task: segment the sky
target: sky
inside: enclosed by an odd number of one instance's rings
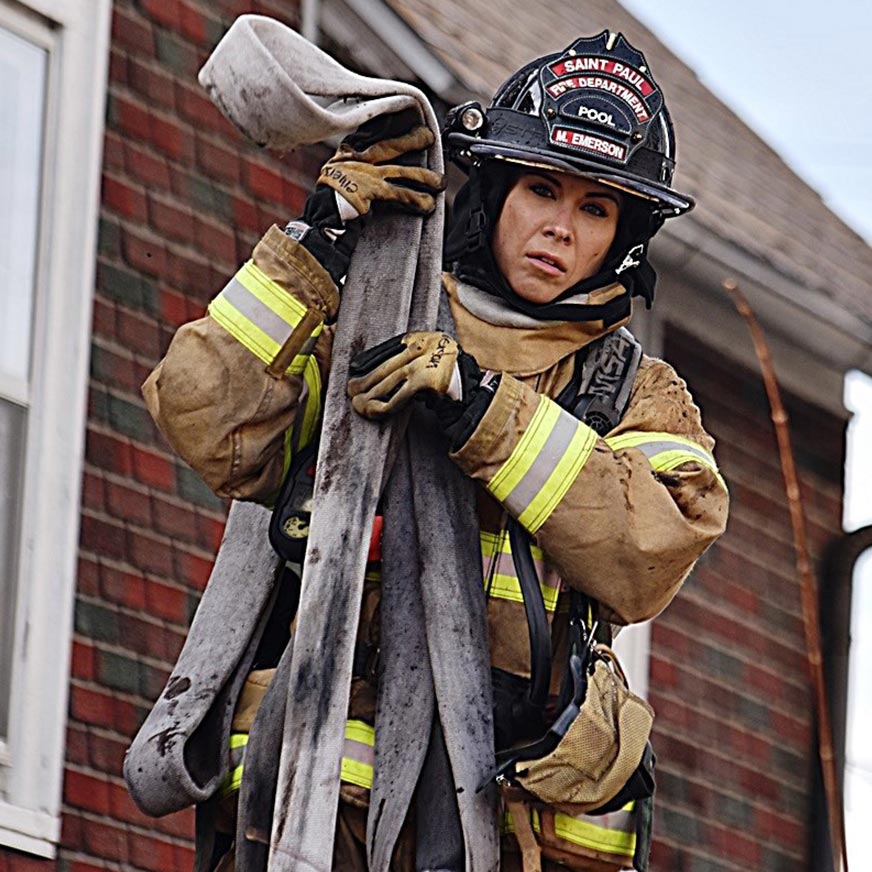
[[[728,5],[720,0],[620,0],[621,4],[650,29],[695,71],[703,83],[749,125],[819,192],[828,206],[867,240],[872,242],[872,90],[870,86],[869,56],[872,45],[872,4],[865,0],[732,0]]]
[[[704,85],[749,124],[800,175],[818,192],[829,207],[872,244],[872,97],[868,60],[872,43],[872,4],[867,0],[793,0],[673,0],[619,0],[623,5],[694,70]],[[872,872],[872,860],[865,839],[872,813],[872,756],[868,740],[872,723],[872,556],[868,552],[854,570],[845,799],[850,872]],[[845,406],[854,414],[849,428],[844,525],[850,531],[872,522],[872,393],[872,378],[854,371],[845,380]]]

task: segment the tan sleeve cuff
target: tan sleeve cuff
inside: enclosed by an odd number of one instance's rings
[[[298,242],[285,234],[277,225],[273,225],[256,245],[252,257],[253,261],[267,276],[301,301],[307,308],[313,307],[319,310],[327,320],[335,319],[339,305],[339,292],[328,272],[309,251]]]

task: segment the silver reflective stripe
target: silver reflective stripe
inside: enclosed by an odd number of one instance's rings
[[[714,464],[711,456],[701,448],[694,447],[685,442],[671,441],[659,441],[657,442],[641,442],[632,446],[643,452],[649,459],[654,456],[669,451],[681,451],[698,457],[705,466],[710,467]]]
[[[249,291],[234,277],[228,283],[222,292],[224,299],[232,305],[240,313],[259,328],[281,347],[292,331],[292,327]]]
[[[560,410],[558,418],[540,451],[528,470],[503,501],[505,505],[513,515],[518,516],[528,507],[541,491],[568,449],[580,425],[576,418]]]

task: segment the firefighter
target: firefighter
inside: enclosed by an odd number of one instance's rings
[[[525,716],[535,658],[508,533],[512,525],[528,539],[548,622],[553,668],[546,685],[552,705],[563,691],[572,591],[584,596],[591,620],[618,626],[653,618],[670,602],[698,557],[725,529],[728,496],[712,455],[713,443],[682,380],[664,361],[637,355],[618,418],[606,402],[597,427],[588,407],[584,423],[564,401],[582,393],[579,383],[587,353],[628,324],[634,297],[651,306],[656,277],[647,259],[649,242],[666,219],[689,211],[694,201],[672,188],[676,141],[663,96],[642,55],[619,34],[605,32],[525,65],[500,88],[487,109],[468,103],[450,113],[443,136],[448,155],[470,175],[457,200],[446,238],[444,288],[457,334],[428,330],[391,338],[353,358],[348,392],[355,411],[374,420],[426,404],[449,437],[452,459],[477,485],[491,660],[495,674],[497,748],[535,741],[555,717],[553,706]],[[432,143],[431,132],[390,116],[344,144],[323,169],[301,219],[268,230],[245,265],[211,304],[206,317],[182,327],[143,390],[149,408],[170,443],[218,495],[273,504],[294,454],[316,439],[341,287],[359,232],[373,209],[391,208],[428,215],[444,180],[404,160]],[[605,816],[561,812],[559,808],[540,803],[530,814],[544,869],[613,870],[646,866],[650,822],[632,802]],[[334,869],[363,869],[375,688],[371,658],[378,649],[378,580],[367,579],[358,641],[363,667],[353,679],[349,717],[352,750],[344,760]],[[321,316],[283,380],[264,374],[264,355],[313,310]],[[261,662],[242,692],[234,724],[240,748],[273,671]],[[503,834],[502,868],[520,869],[518,819]],[[414,822],[409,822],[395,851],[397,869],[414,869]]]

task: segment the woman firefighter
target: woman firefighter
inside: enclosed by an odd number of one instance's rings
[[[348,393],[354,410],[369,419],[383,419],[406,407],[432,415],[447,435],[452,461],[476,486],[494,697],[496,767],[506,806],[501,846],[502,869],[611,870],[647,866],[653,765],[643,702],[615,709],[621,728],[635,735],[635,751],[617,767],[609,741],[599,749],[578,739],[593,730],[592,697],[606,710],[618,682],[605,654],[613,627],[650,619],[669,603],[698,557],[725,529],[728,496],[712,455],[713,443],[683,382],[667,363],[644,355],[627,329],[635,296],[651,306],[656,276],[647,259],[649,242],[666,219],[689,211],[694,201],[671,187],[676,142],[663,97],[642,55],[619,34],[604,32],[526,65],[501,86],[487,110],[473,103],[451,110],[442,135],[446,152],[468,175],[446,234],[443,288],[456,331],[418,331],[391,338],[353,358]],[[169,441],[219,495],[272,505],[300,466],[291,455],[317,440],[321,408],[318,386],[326,383],[342,283],[361,228],[372,210],[393,209],[420,215],[433,213],[443,177],[410,164],[408,157],[432,144],[433,134],[405,116],[385,116],[348,138],[325,166],[300,220],[268,230],[241,271],[211,304],[207,316],[182,327],[144,388],[147,405]],[[378,540],[373,536],[348,718],[354,746],[371,752],[379,638]],[[365,833],[371,769],[347,751],[333,859],[333,869],[366,870]],[[303,350],[307,363],[277,381],[266,374],[257,347],[257,318],[288,320],[314,307],[325,321]],[[256,662],[235,710],[233,749],[241,747],[274,670],[280,644]],[[395,869],[425,868],[416,859],[415,815],[410,815],[393,855]],[[586,768],[617,771],[607,796],[587,796],[577,774]],[[448,838],[439,868],[463,868]],[[235,783],[224,791],[231,807]],[[256,323],[248,335],[238,324]]]

